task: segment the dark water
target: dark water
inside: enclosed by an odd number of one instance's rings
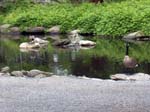
[[[83,76],[99,78],[108,79],[110,75],[118,73],[122,73],[127,72],[132,73],[137,72],[141,72],[150,74],[150,43],[148,42],[142,42],[130,43],[129,54],[133,57],[138,61],[139,65],[137,68],[131,69],[127,69],[123,66],[123,62],[122,61],[124,57],[125,53],[125,42],[119,39],[106,39],[97,37],[93,37],[92,40],[96,42],[97,44],[94,48],[88,49],[83,49],[75,48],[65,49],[53,47],[51,44],[53,41],[49,38],[64,38],[67,36],[58,36],[52,37],[48,36],[41,36],[41,38],[45,38],[46,37],[50,42],[49,46],[45,48],[38,51],[20,51],[19,46],[21,42],[27,41],[28,37],[29,36],[21,36],[1,35],[0,38],[0,68],[4,67],[5,66],[9,66],[11,69],[11,71],[16,70],[26,70],[37,69],[45,71],[52,72],[57,75],[70,75]],[[87,38],[90,39],[92,38]]]

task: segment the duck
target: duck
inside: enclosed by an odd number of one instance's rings
[[[123,60],[123,63],[126,68],[133,68],[138,67],[138,64],[136,60],[137,59],[133,59],[135,58],[129,56],[128,53],[129,55],[129,43],[126,43],[126,53]]]

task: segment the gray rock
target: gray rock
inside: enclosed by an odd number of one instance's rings
[[[24,75],[23,71],[15,71],[11,72],[11,75],[14,76],[19,77],[23,77]]]
[[[34,77],[36,78],[45,78],[47,76],[44,74],[38,74],[38,75]]]
[[[9,24],[3,24],[5,25],[1,25],[0,28],[0,32],[5,33],[9,32],[8,31],[8,27],[9,29],[11,25]]]
[[[141,81],[149,81],[150,79],[150,75],[149,74],[141,73],[136,73],[132,75],[123,74],[119,74],[111,75],[111,77],[110,78],[114,80],[128,80]]]
[[[54,46],[62,46],[62,47],[71,43],[69,39],[60,39],[62,40],[58,40],[53,43]]]
[[[53,27],[47,30],[47,33],[55,34],[59,34],[60,32],[60,26],[53,26]]]
[[[5,73],[9,72],[10,68],[7,66],[2,68],[1,67],[1,72],[4,73]]]
[[[10,76],[10,73],[0,73],[0,76]]]
[[[26,32],[33,33],[44,33],[45,32],[45,28],[43,27],[36,27],[32,28],[28,28]]]
[[[10,29],[10,33],[16,34],[20,34],[21,33],[20,28],[16,27],[11,27]]]
[[[28,74],[25,75],[29,77],[36,77],[36,76],[38,77],[38,76],[41,76],[41,74],[45,77],[45,76],[51,76],[52,74],[48,72],[40,71],[41,70],[33,69],[33,70],[31,70],[28,72]],[[44,76],[44,75],[46,75]]]
[[[142,31],[138,31],[136,32],[130,33],[124,36],[123,39],[138,39],[144,36],[145,36],[143,32]]]

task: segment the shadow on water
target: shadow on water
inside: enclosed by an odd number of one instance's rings
[[[149,42],[139,43],[130,43],[130,48],[129,55],[137,60],[139,64],[139,66],[135,68],[126,68],[123,64],[123,59],[125,55],[126,50],[125,43],[124,41],[117,39],[108,39],[93,37],[95,38],[89,38],[96,42],[97,44],[95,48],[85,50],[77,49],[79,48],[64,49],[53,47],[50,43],[47,48],[37,51],[21,52],[18,47],[20,43],[28,40],[28,37],[22,36],[17,36],[15,37],[11,36],[9,37],[5,35],[1,35],[0,38],[0,68],[6,66],[10,66],[11,70],[11,71],[16,70],[26,70],[37,69],[45,71],[52,72],[57,75],[69,75],[84,76],[97,78],[108,79],[110,75],[118,73],[128,73],[141,72],[150,74],[150,56],[149,58],[150,51],[147,49],[150,49],[150,44]],[[46,39],[47,37],[51,44],[52,40],[48,38],[50,36],[41,37]],[[52,38],[65,38],[62,36],[58,36],[56,37],[50,37]]]

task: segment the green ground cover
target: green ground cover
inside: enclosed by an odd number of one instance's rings
[[[22,5],[17,4],[8,8],[6,8],[7,10],[4,15],[4,17],[0,15],[0,23],[8,23],[13,25],[11,26],[18,26],[25,30],[26,27],[43,26],[49,28],[55,25],[60,25],[61,27],[61,31],[63,32],[67,32],[74,29],[79,29],[84,33],[93,33],[97,35],[112,35],[114,36],[119,35],[123,35],[127,33],[132,32],[139,30],[142,30],[145,34],[149,35],[150,33],[150,6],[150,0],[124,0],[121,2],[116,2],[100,4],[97,5],[88,3],[78,4],[46,4],[48,5],[40,4],[35,4],[28,2],[22,3],[18,3]],[[10,4],[7,5],[10,6]]]

